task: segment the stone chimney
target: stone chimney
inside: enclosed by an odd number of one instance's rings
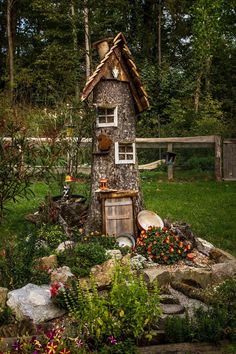
[[[109,44],[109,40],[110,39],[106,38],[104,39],[103,39],[94,43],[93,46],[93,48],[94,46],[97,50],[101,61],[109,51],[110,49]]]

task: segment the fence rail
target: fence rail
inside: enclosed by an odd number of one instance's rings
[[[155,138],[136,138],[136,144],[137,148],[166,148],[169,152],[173,152],[173,148],[214,148],[215,154],[215,177],[217,181],[222,181],[222,140],[220,136],[214,135],[209,136],[182,137]],[[92,142],[92,138],[84,138],[68,137],[60,139],[53,139],[45,137],[30,137],[26,139],[33,143],[40,144],[44,143],[65,141],[72,142],[78,142],[81,147],[89,146]],[[171,180],[173,179],[173,165],[168,165],[168,179]],[[12,139],[7,137],[3,139],[6,141],[10,141]]]

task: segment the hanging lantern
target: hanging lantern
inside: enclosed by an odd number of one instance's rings
[[[106,178],[100,178],[99,183],[100,181],[100,190],[107,190],[108,188],[108,179]]]
[[[73,182],[74,180],[74,178],[72,176],[68,175],[65,177],[65,182]]]
[[[176,155],[176,153],[171,152],[167,152],[166,155],[166,164],[169,165],[173,165],[175,161]]]

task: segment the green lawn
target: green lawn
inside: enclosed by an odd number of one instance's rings
[[[154,211],[163,218],[166,218],[172,222],[176,221],[190,224],[194,234],[211,242],[216,246],[228,251],[236,256],[236,182],[216,182],[207,176],[201,176],[197,179],[183,176],[177,176],[176,181],[169,183],[166,178],[166,173],[155,172],[149,173],[141,173],[142,184],[142,188],[144,196],[146,209]],[[44,197],[49,191],[48,186],[43,183],[39,182],[33,185],[33,190],[36,195],[28,200],[21,199],[16,203],[9,203],[7,214],[3,223],[0,227],[0,237],[10,237],[15,234],[26,235],[33,226],[24,219],[25,215],[36,211],[40,202],[44,201]],[[76,193],[87,195],[89,188],[87,184],[79,183],[77,187]],[[52,192],[53,196],[59,194],[59,190],[55,184]]]
[[[185,222],[191,225],[192,230],[196,236],[203,238],[211,242],[216,246],[228,251],[236,256],[236,182],[216,182],[213,180],[192,180],[180,179],[175,182],[169,182],[164,178],[160,178],[160,174],[156,173],[142,175],[142,187],[145,199],[145,207],[149,210],[154,211],[163,218],[166,218],[172,222],[177,221]]]

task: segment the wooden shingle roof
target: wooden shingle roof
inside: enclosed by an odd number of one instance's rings
[[[141,112],[148,108],[149,106],[148,96],[142,84],[140,76],[138,72],[131,53],[127,45],[127,43],[123,34],[119,33],[113,40],[110,50],[106,53],[105,57],[101,60],[95,71],[86,83],[82,93],[81,100],[85,101],[100,80],[106,78],[114,79],[111,74],[111,70],[115,68],[118,70],[119,68],[119,74],[117,80],[129,82],[131,90],[133,96],[139,112]]]

